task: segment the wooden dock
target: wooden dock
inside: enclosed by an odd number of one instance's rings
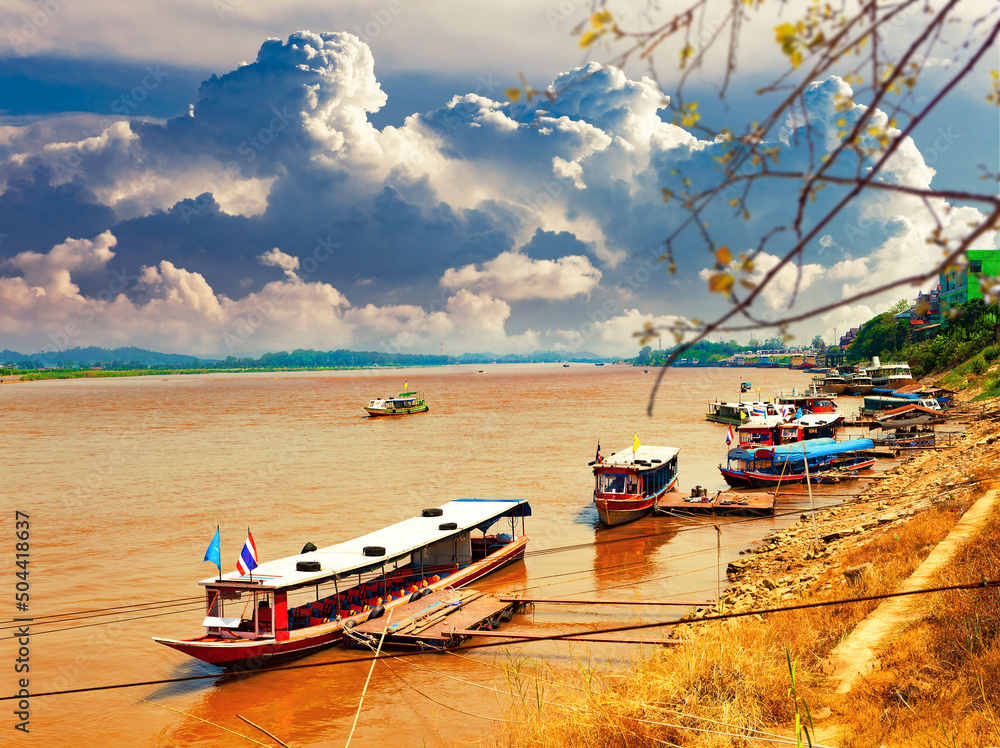
[[[669,492],[657,499],[654,509],[657,514],[678,515],[720,515],[761,516],[774,515],[774,496],[769,493],[751,493],[743,494],[732,492],[719,492],[714,495],[693,497],[677,492]]]
[[[517,603],[497,599],[474,590],[464,589],[460,590],[441,590],[394,608],[386,630],[386,616],[369,620],[354,627],[348,640],[356,638],[368,642],[378,641],[385,629],[384,645],[398,645],[434,648],[456,647],[465,637],[462,632],[480,630],[491,630],[497,622],[509,620]]]

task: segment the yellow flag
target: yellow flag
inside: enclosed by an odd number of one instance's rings
[[[635,453],[638,449],[640,445],[640,442],[638,437],[636,432],[636,434],[634,434],[633,445],[633,453]]]

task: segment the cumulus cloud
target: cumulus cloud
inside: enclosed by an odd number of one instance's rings
[[[561,300],[588,293],[595,288],[601,277],[601,272],[593,266],[587,257],[575,255],[562,257],[557,260],[534,260],[518,252],[505,252],[480,266],[468,265],[457,269],[449,268],[440,280],[442,287],[466,289],[486,293],[510,301],[529,299]]]
[[[703,282],[709,271],[690,245],[675,255],[681,275],[665,294],[662,277],[637,283],[632,259],[654,249],[685,217],[675,201],[665,206],[660,189],[682,172],[697,190],[712,183],[723,143],[706,141],[662,119],[667,99],[652,78],[631,79],[618,69],[590,63],[556,77],[550,89],[558,95],[511,103],[480,94],[458,95],[431,112],[415,113],[400,126],[376,129],[367,118],[386,104],[370,48],[353,34],[300,31],[283,40],[267,39],[253,61],[204,81],[188,113],[165,121],[123,119],[102,123],[33,122],[0,131],[0,224],[8,236],[0,248],[0,329],[8,338],[43,345],[66,318],[88,321],[74,342],[134,343],[209,355],[303,346],[386,346],[404,350],[525,350],[540,346],[628,355],[637,347],[633,334],[646,320],[662,326],[685,315],[707,318],[719,308]],[[928,266],[937,259],[925,238],[934,227],[925,209],[912,198],[888,192],[861,196],[824,233],[801,267],[785,268],[760,298],[766,311],[778,313],[798,291],[798,302],[826,302]],[[864,111],[838,112],[838,101],[853,94],[843,80],[833,78],[810,85],[805,97],[806,115],[790,114],[780,135],[781,164],[804,167],[839,143],[839,133]],[[727,203],[704,214],[720,244],[745,251],[754,226],[787,224],[796,186],[787,180],[754,198],[752,224],[734,221]],[[894,156],[884,179],[913,186],[928,186],[935,173],[909,140]],[[978,212],[934,203],[946,235],[957,235]],[[600,323],[587,317],[593,298],[615,298],[615,312]],[[776,264],[778,244],[756,259],[755,281]],[[884,113],[875,112],[875,123],[889,127]]]
[[[9,259],[5,264],[21,272],[23,278],[21,285],[35,294],[79,299],[79,288],[72,282],[71,273],[102,268],[114,255],[112,249],[118,241],[108,230],[92,240],[68,238],[45,254],[30,251],[22,252]]]

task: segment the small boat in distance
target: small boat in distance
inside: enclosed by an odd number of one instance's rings
[[[844,391],[844,395],[855,396],[861,396],[866,395],[872,391],[874,385],[871,377],[865,369],[857,369],[859,370],[845,376],[847,385]]]
[[[796,413],[799,409],[804,413],[838,413],[838,409],[835,395],[820,392],[814,385],[810,390],[800,392],[797,388],[793,388],[790,394],[780,390],[772,397],[779,406],[790,406]]]
[[[365,408],[370,416],[391,416],[425,412],[429,410],[422,393],[404,391],[395,397],[385,398],[373,398]]]
[[[737,425],[755,417],[781,415],[776,407],[770,402],[758,401],[720,402],[709,402],[706,419],[714,422]]]
[[[615,526],[635,520],[651,512],[658,497],[671,490],[676,486],[678,474],[678,448],[640,445],[634,451],[631,446],[606,458],[599,458],[591,463],[595,477],[594,501],[601,523],[607,526]]]
[[[300,657],[342,642],[345,629],[375,619],[394,608],[439,590],[458,588],[523,557],[528,538],[524,533],[524,518],[532,514],[525,500],[458,499],[358,538],[320,549],[309,543],[299,555],[262,563],[245,575],[238,570],[200,581],[206,592],[205,634],[189,639],[152,637],[155,641],[215,666],[251,670]],[[488,533],[493,525],[503,519],[502,532]]]

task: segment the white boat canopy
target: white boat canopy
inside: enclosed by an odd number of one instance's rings
[[[678,448],[640,445],[637,451],[633,454],[632,447],[630,446],[605,458],[601,464],[595,465],[595,467],[607,466],[616,467],[631,467],[635,461],[644,461],[648,462],[657,461],[653,466],[654,468],[675,458],[680,453]],[[639,469],[652,469],[647,466],[639,465]]]
[[[235,571],[200,581],[201,585],[275,590],[314,584],[343,575],[363,572],[404,557],[422,548],[474,529],[485,531],[502,517],[523,517],[532,515],[526,500],[496,500],[458,499],[441,506],[441,514],[432,509],[432,516],[416,516],[354,539],[306,553],[261,563],[247,576]],[[318,562],[319,570],[299,570],[299,562]],[[383,548],[385,553],[376,553]]]

